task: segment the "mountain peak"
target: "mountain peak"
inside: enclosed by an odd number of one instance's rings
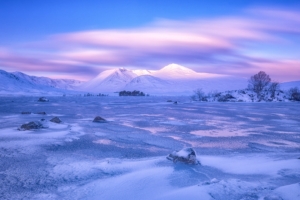
[[[168,77],[184,79],[187,78],[192,78],[198,76],[197,72],[194,71],[190,69],[180,65],[176,64],[173,63],[166,66],[156,72],[155,75],[159,77],[163,77],[168,78]]]
[[[170,64],[162,68],[161,70],[191,70],[192,72],[192,70],[183,66],[173,63],[171,64]]]

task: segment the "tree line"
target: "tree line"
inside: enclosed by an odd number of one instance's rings
[[[137,90],[131,91],[126,91],[124,90],[119,92],[119,96],[146,96],[145,93],[142,92]]]
[[[283,92],[280,88],[279,82],[273,81],[273,83],[270,77],[270,76],[263,71],[261,71],[256,74],[250,77],[248,81],[248,85],[247,90],[254,92],[254,94],[256,94],[258,101],[265,100],[266,100],[267,96],[267,94],[270,94],[271,99],[275,99],[276,92]],[[214,100],[223,101],[229,101],[230,99],[234,99],[234,98],[231,94],[221,95],[221,92],[212,92],[208,94],[205,94],[201,88],[198,89],[194,91],[194,95],[192,96],[192,100],[205,101],[207,101],[209,96],[210,97]],[[293,87],[288,90],[288,96],[289,100],[294,101],[300,101],[300,89],[297,87]],[[242,93],[244,92],[245,94],[245,91],[241,91]]]

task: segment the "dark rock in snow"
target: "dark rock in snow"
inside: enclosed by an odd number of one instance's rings
[[[18,129],[21,130],[27,130],[38,129],[43,128],[43,124],[41,122],[37,121],[33,121],[26,124],[24,124]]]
[[[168,155],[167,158],[169,160],[173,161],[175,164],[177,161],[189,164],[200,164],[196,157],[196,152],[192,149],[194,148],[185,148],[179,151],[175,151]]]
[[[232,100],[236,98],[234,97],[230,94],[225,94],[227,95],[220,96],[218,100],[219,102],[223,102],[234,101]]]
[[[269,195],[263,198],[265,199],[262,200],[283,200],[280,196],[274,195]]]
[[[178,102],[176,101],[172,104],[178,104]]]
[[[31,114],[31,112],[21,112],[21,114]]]
[[[94,122],[102,123],[107,121],[103,118],[99,116],[96,116],[93,121]]]
[[[49,100],[48,99],[44,97],[40,97],[38,101],[43,102],[48,102]]]
[[[57,117],[52,118],[50,121],[56,123],[61,123],[62,121]]]
[[[34,113],[37,114],[46,115],[46,112],[36,112],[38,113]]]

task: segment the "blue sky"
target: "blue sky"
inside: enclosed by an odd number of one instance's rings
[[[300,5],[300,1],[270,1],[228,0],[204,1],[196,0],[176,1],[172,0],[156,1],[100,1],[54,0],[50,1],[30,0],[11,0],[9,1],[0,1],[0,68],[9,71],[22,71],[26,73],[41,76],[75,78],[83,80],[88,80],[103,70],[115,67],[157,69],[174,62],[191,68],[199,72],[217,73],[244,76],[248,76],[260,70],[268,72],[279,81],[300,80],[300,36]],[[288,73],[282,68],[288,68],[292,72]]]

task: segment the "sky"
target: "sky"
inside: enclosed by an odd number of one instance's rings
[[[178,1],[174,0],[152,1],[129,0],[125,1],[77,0],[53,0],[49,1],[31,0],[0,0],[0,69],[11,72],[18,71],[37,76],[45,76],[53,78],[68,78],[82,80],[90,80],[104,70],[119,67],[131,69],[138,69],[157,70],[171,63],[176,63],[199,72],[224,74],[244,77],[248,77],[260,71],[265,71],[275,81],[283,82],[287,81],[300,80],[300,0],[293,0],[241,0],[214,0],[210,1],[194,0]]]

